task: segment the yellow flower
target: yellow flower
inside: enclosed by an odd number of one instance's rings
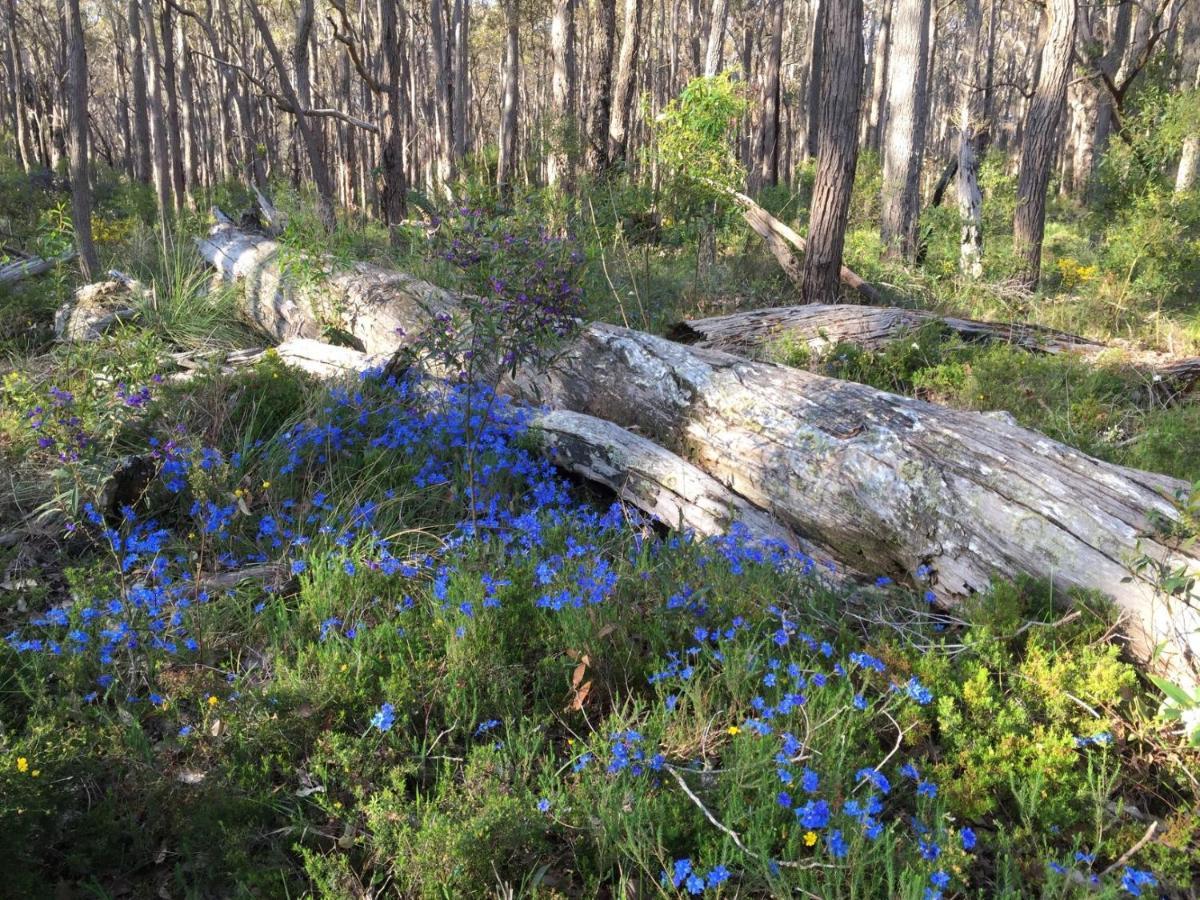
[[[271,482],[266,480],[262,482],[262,489],[265,490],[269,489],[271,486]]]
[[[22,773],[27,772],[29,767],[27,758],[22,756],[17,759],[16,764],[18,771]]]
[[[735,736],[740,733],[740,728],[737,726],[731,726],[727,729],[727,733],[732,736]]]
[[[30,773],[32,778],[37,778],[40,774],[40,770],[36,769],[35,769]]]
[[[343,663],[340,668],[341,673],[342,672],[346,672],[348,669],[348,665],[347,663]]]
[[[211,695],[207,698],[207,702],[210,707],[215,707],[219,701],[215,695]]]
[[[818,835],[811,830],[806,832],[803,838],[805,846],[810,847],[814,846],[818,839]]]

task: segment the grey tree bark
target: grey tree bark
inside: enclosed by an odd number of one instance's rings
[[[803,267],[801,296],[804,303],[831,302],[837,295],[841,274],[845,232],[858,152],[858,130],[863,62],[862,0],[821,0],[818,25],[825,63],[820,82],[820,107],[818,116],[817,171],[810,212],[809,231]]]
[[[92,198],[88,144],[89,119],[88,114],[88,69],[84,34],[80,11],[79,0],[65,0],[65,5],[61,10],[65,20],[69,56],[68,75],[69,163],[71,182],[71,209],[73,230],[82,273],[89,283],[98,277],[100,266],[93,240],[91,222]]]
[[[895,0],[893,48],[889,65],[884,141],[881,234],[887,255],[913,261],[916,257],[919,243],[918,224],[920,201],[920,177],[924,154],[925,131],[928,100],[926,93],[929,38],[930,0]]]
[[[624,27],[621,41],[618,68],[614,87],[612,108],[609,123],[609,164],[622,164],[625,160],[628,136],[634,102],[634,83],[636,72],[636,63],[640,41],[642,0],[624,0]]]
[[[131,53],[130,65],[132,88],[135,177],[143,183],[151,183],[151,142],[143,39],[140,0],[129,0],[128,13],[129,40]]]
[[[573,193],[575,152],[575,96],[576,92],[575,39],[575,0],[557,0],[551,26],[552,90],[552,117],[551,150],[548,160],[548,181],[551,186],[559,185],[567,193]]]
[[[614,46],[615,42],[615,14],[616,0],[596,0],[596,17],[597,47],[594,69],[592,98],[588,121],[588,144],[586,154],[586,167],[593,176],[598,175],[608,168],[609,156],[608,152]]]
[[[505,0],[504,4],[506,29],[503,88],[503,102],[501,114],[498,171],[498,186],[503,196],[511,197],[516,171],[517,158],[519,75],[519,0]]]
[[[779,180],[780,118],[781,82],[780,76],[784,25],[784,0],[772,0],[770,8],[770,38],[764,74],[764,96],[761,132],[759,147],[758,179],[761,186],[775,186]]]
[[[151,133],[153,178],[160,222],[165,226],[172,220],[171,211],[173,207],[172,182],[170,171],[169,146],[160,72],[160,47],[154,18],[151,7],[153,0],[141,0],[143,17],[142,21],[145,44],[149,51],[146,56],[147,90]]]
[[[886,92],[888,83],[891,48],[891,35],[893,0],[880,0],[880,19],[876,32],[872,66],[872,79],[869,112],[866,120],[864,148],[879,151],[884,124]]]
[[[1027,290],[1036,290],[1039,279],[1046,206],[1046,191],[1057,148],[1074,43],[1077,10],[1074,0],[1050,0],[1048,6],[1049,24],[1046,41],[1042,49],[1038,82],[1024,123],[1017,191],[1017,204],[1014,220],[1014,246],[1021,268],[1018,279]]]
[[[958,157],[956,181],[960,222],[960,272],[976,279],[982,277],[984,242],[982,219],[983,198],[978,183],[979,152],[988,132],[989,124],[982,120],[981,92],[977,89],[982,35],[982,15],[979,0],[965,0],[964,37],[965,62],[958,67],[960,80],[958,106],[959,124]]]
[[[713,0],[706,46],[704,70],[703,74],[707,77],[715,76],[720,70],[728,16],[728,0]]]

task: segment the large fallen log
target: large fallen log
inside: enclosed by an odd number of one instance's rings
[[[1003,420],[949,409],[795,369],[753,362],[721,352],[693,348],[626,329],[592,323],[546,373],[519,376],[509,389],[525,401],[597,415],[636,431],[683,457],[795,532],[827,548],[857,569],[909,580],[920,567],[928,567],[937,599],[949,604],[986,589],[992,580],[1023,572],[1050,580],[1058,589],[1085,588],[1109,594],[1120,608],[1130,651],[1138,659],[1191,684],[1200,655],[1200,610],[1183,599],[1165,597],[1149,579],[1130,575],[1130,563],[1144,555],[1168,567],[1200,571],[1200,555],[1173,549],[1155,525],[1179,517],[1171,497],[1189,488],[1183,481],[1104,463]]]
[[[727,492],[769,515],[779,526],[819,549],[836,548],[836,558],[850,569],[908,579],[922,566],[928,567],[935,596],[948,605],[987,588],[992,580],[1023,572],[1050,580],[1057,588],[1089,588],[1111,595],[1121,611],[1131,654],[1183,683],[1194,683],[1200,640],[1200,611],[1181,598],[1164,596],[1148,578],[1130,575],[1130,565],[1142,555],[1171,569],[1200,570],[1200,556],[1172,548],[1155,526],[1179,517],[1171,497],[1188,489],[1183,481],[1103,463],[1002,419],[948,409],[802,371],[750,361],[611,326],[586,325],[548,372],[522,372],[506,389],[529,403],[589,414],[653,443],[712,478]],[[373,333],[381,344],[388,333],[361,328],[359,323],[402,316],[412,324],[391,344],[422,330],[454,303],[452,295],[381,270],[376,283],[396,285],[393,297],[383,287],[371,297],[372,316],[341,319],[360,342]],[[277,285],[265,292],[251,285],[252,296],[274,302],[287,291],[271,250],[235,231],[219,233],[219,265]],[[580,470],[631,469],[628,456],[606,449],[599,455],[586,451]],[[293,328],[319,330],[310,307],[302,303],[291,309]],[[665,483],[667,509],[691,505],[687,493]],[[256,257],[253,265],[238,265],[244,251]],[[412,296],[439,298],[427,308]]]
[[[814,304],[743,311],[716,317],[684,321],[672,327],[666,336],[679,342],[754,358],[762,358],[781,342],[803,343],[817,355],[842,342],[873,351],[933,322],[969,342],[1007,343],[1032,352],[1073,353],[1090,360],[1110,357],[1147,374],[1147,384],[1158,398],[1169,400],[1192,389],[1200,380],[1200,357],[1181,357],[1109,345],[1065,332],[1033,324],[991,322],[947,316],[924,310],[844,304]]]
[[[244,287],[243,311],[249,322],[279,343],[295,338],[320,339],[330,331],[350,336],[364,352],[389,353],[416,339],[437,316],[452,314],[458,308],[455,295],[411,275],[360,261],[345,268],[286,253],[275,240],[238,229],[227,217],[214,210],[218,222],[206,237],[197,239],[197,249],[226,281],[239,281]]]

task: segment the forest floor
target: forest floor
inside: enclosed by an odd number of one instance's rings
[[[11,896],[108,897],[644,897],[656,895],[867,897],[1196,896],[1200,888],[1200,753],[1160,711],[1163,695],[1120,656],[1111,607],[1099,596],[1066,596],[1019,577],[950,612],[930,606],[921,590],[889,583],[837,591],[779,547],[680,538],[556,474],[535,452],[519,412],[477,390],[431,399],[406,380],[328,386],[266,359],[247,371],[178,379],[168,354],[262,345],[189,249],[204,217],[185,216],[169,245],[145,225],[146,197],[117,187],[100,198],[96,232],[106,263],[154,287],[132,321],[89,344],[54,343],[53,314],[78,282],[66,267],[0,296],[0,462],[7,478],[0,511],[0,859]],[[964,408],[997,411],[1099,457],[1200,482],[1200,403],[1157,404],[1116,357],[1098,368],[1067,357],[964,344],[931,329],[874,353],[838,346],[820,358],[780,345],[774,358]],[[918,272],[883,263],[865,223],[852,230],[848,262],[902,305],[1044,324],[1185,354],[1200,349],[1200,305],[1193,290],[1152,290],[1146,273],[1174,272],[1175,258],[1142,232],[1138,253],[1161,264],[1128,267],[1075,210],[1059,210],[1049,226],[1046,290],[1033,298],[1005,288],[1003,236],[981,284],[954,276],[955,231],[932,212],[926,260]],[[658,332],[684,318],[789,302],[789,287],[736,221],[722,228],[716,266],[697,273],[694,243],[614,193],[598,193],[579,236],[578,282],[594,316]],[[314,277],[300,255],[316,248],[338,260],[377,259],[454,288],[539,266],[544,209],[451,212],[396,251],[374,225],[349,221],[331,238],[320,234],[304,205],[283,195],[295,278]],[[61,207],[7,185],[3,215],[44,253],[62,239]],[[480,272],[457,266],[448,248],[485,228],[509,249]],[[231,587],[205,578],[247,565],[266,573]],[[772,210],[794,219],[796,198],[778,197]],[[246,199],[229,192],[215,200],[236,209]],[[1003,184],[988,193],[1003,217]],[[855,220],[875,221],[862,199]]]

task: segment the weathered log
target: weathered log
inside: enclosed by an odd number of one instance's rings
[[[66,342],[96,342],[109,329],[136,316],[138,311],[130,304],[131,290],[123,280],[115,279],[83,285],[74,291],[72,298],[56,311],[54,323],[55,336],[58,340]]]
[[[998,419],[945,408],[799,370],[753,362],[721,352],[693,348],[619,327],[591,324],[546,373],[519,376],[508,390],[526,401],[597,415],[644,435],[691,462],[798,534],[828,548],[858,569],[910,580],[919,567],[929,567],[935,596],[949,605],[987,588],[991,581],[1021,572],[1048,579],[1059,589],[1086,588],[1109,594],[1120,609],[1131,654],[1177,679],[1193,682],[1200,651],[1200,610],[1182,598],[1166,598],[1148,579],[1130,575],[1130,563],[1142,554],[1171,567],[1200,571],[1200,556],[1174,549],[1158,533],[1156,522],[1179,518],[1171,497],[1189,489],[1184,481],[1103,463],[1038,434]]]
[[[1111,595],[1122,613],[1124,633],[1133,656],[1184,683],[1194,683],[1200,640],[1200,611],[1181,598],[1165,598],[1149,579],[1130,575],[1130,564],[1141,555],[1169,567],[1200,571],[1200,556],[1173,549],[1155,526],[1179,517],[1170,497],[1189,488],[1183,481],[1103,463],[1002,419],[948,409],[794,369],[759,363],[610,326],[587,325],[548,372],[522,373],[506,389],[523,400],[603,418],[667,449],[817,548],[836,548],[837,558],[852,569],[903,578],[928,565],[934,594],[948,605],[987,588],[992,580],[1022,572],[1049,579],[1058,589],[1089,588]],[[438,303],[426,306],[406,294],[403,285],[417,280],[384,272],[380,281],[402,285],[394,294],[382,289],[372,297],[382,316],[404,315],[413,323],[405,334],[418,333],[455,300],[441,291]],[[218,234],[216,259],[232,273],[254,274],[273,268],[273,248],[235,232]],[[320,330],[308,300],[291,308],[292,326]],[[279,303],[278,267],[272,288],[247,290],[259,302]],[[403,336],[397,333],[383,352],[393,349]],[[671,503],[650,492],[651,503]],[[362,341],[366,331],[345,329]],[[377,330],[379,344],[391,335]],[[589,455],[587,468],[600,468]]]
[[[722,316],[680,322],[668,331],[668,337],[679,342],[759,359],[781,340],[806,344],[811,351],[819,354],[842,342],[868,350],[879,350],[898,338],[934,322],[969,342],[1008,343],[1032,352],[1073,353],[1089,360],[1113,359],[1145,372],[1149,389],[1159,401],[1169,401],[1192,389],[1200,380],[1200,357],[1179,357],[1106,344],[1050,328],[1030,324],[991,322],[947,316],[924,310],[842,304],[817,304],[749,310]]]
[[[227,280],[243,283],[244,291],[243,311],[249,321],[277,342],[298,338],[320,339],[329,329],[350,336],[361,350],[370,353],[389,353],[416,340],[436,317],[453,314],[459,306],[455,295],[413,276],[361,261],[341,269],[326,261],[316,277],[285,277],[289,259],[276,241],[238,229],[223,215],[205,238],[196,239],[200,254]],[[315,265],[310,257],[304,266]]]
[[[15,284],[26,278],[42,274],[60,264],[68,261],[76,255],[74,251],[69,251],[55,258],[30,257],[21,259],[0,267],[0,286]]]

